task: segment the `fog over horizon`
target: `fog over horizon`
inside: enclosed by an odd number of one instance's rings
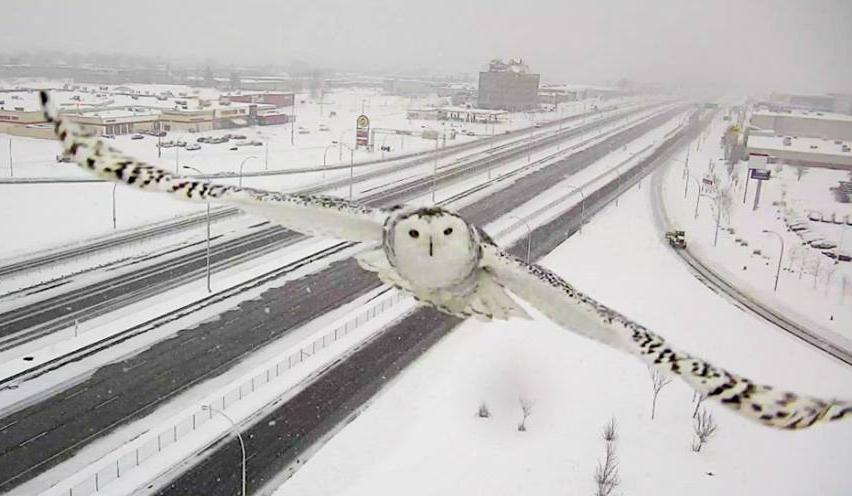
[[[476,73],[492,58],[522,57],[547,82],[596,83],[620,79],[688,85],[717,84],[763,90],[814,92],[852,92],[852,67],[847,56],[852,43],[852,2],[837,0],[808,2],[773,0],[739,2],[724,0],[709,2],[662,0],[653,2],[548,0],[540,2],[420,0],[377,1],[299,0],[280,2],[257,0],[230,2],[192,0],[177,2],[154,0],[143,2],[13,0],[0,5],[6,19],[0,38],[0,54],[55,50],[71,53],[121,53],[161,57],[163,61],[212,60],[224,65],[285,65],[298,62],[330,70],[441,74]]]

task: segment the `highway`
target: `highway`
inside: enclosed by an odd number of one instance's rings
[[[852,365],[852,351],[793,321],[779,312],[750,295],[737,288],[735,284],[723,277],[696,257],[688,249],[674,250],[688,266],[697,279],[714,291],[728,298],[742,308],[746,309],[755,315],[769,322],[779,329],[796,337],[836,359],[848,365]],[[653,196],[654,218],[661,234],[672,229],[663,204],[662,195],[663,169],[652,176],[652,187],[659,193]]]
[[[430,308],[420,307],[389,327],[380,335],[329,368],[311,384],[274,410],[256,418],[241,434],[246,442],[248,491],[268,490],[277,485],[305,463],[311,452],[339,426],[347,423],[387,384],[400,372],[460,323],[460,319],[442,314]],[[225,495],[239,494],[241,479],[241,453],[229,432],[214,446],[215,450],[205,450],[197,464],[163,487],[154,487],[160,496],[175,496],[188,494]],[[661,164],[683,144],[690,141],[704,126],[700,124],[672,138],[670,142],[637,165],[586,197],[585,214],[588,219]],[[578,204],[550,222],[534,229],[531,256],[535,261],[548,253],[579,229],[580,208]],[[526,240],[521,239],[508,249],[516,256],[525,256]]]
[[[159,405],[199,382],[222,373],[244,357],[293,329],[332,309],[348,302],[380,284],[374,275],[361,270],[353,260],[347,259],[322,270],[265,292],[257,299],[243,302],[238,308],[225,312],[217,320],[204,322],[158,343],[126,360],[102,367],[81,383],[0,419],[0,491],[6,491],[71,456],[83,445],[132,420],[150,413]],[[484,224],[515,208],[566,176],[591,164],[611,151],[637,138],[673,117],[682,108],[668,111],[607,140],[518,179],[506,187],[461,210],[462,215],[475,223]]]
[[[194,214],[128,233],[107,237],[61,250],[52,251],[0,266],[0,277],[5,277],[28,270],[70,260],[82,256],[89,256],[97,252],[130,244],[143,240],[147,240],[202,225],[206,222],[206,213]],[[448,157],[492,143],[501,143],[490,148],[488,152],[494,152],[520,144],[526,144],[528,139],[528,129],[518,129],[507,133],[455,145],[447,146],[438,150],[429,150],[407,154],[383,161],[373,160],[355,163],[354,168],[360,169],[366,166],[379,166],[373,170],[355,177],[355,181],[362,182],[431,162],[437,158]],[[315,167],[307,169],[245,173],[244,177],[274,175],[324,171],[349,168],[348,164],[338,166],[324,167]],[[544,123],[538,132],[546,132],[558,127],[562,133],[561,126],[575,121],[593,116],[596,112],[588,112]],[[349,177],[303,189],[299,193],[312,194],[344,187],[349,184]],[[211,221],[223,220],[240,214],[239,209],[228,207],[214,209],[211,213]],[[232,178],[237,176],[210,175],[197,177],[223,179]],[[80,182],[105,182],[99,178],[84,178]],[[585,127],[597,127],[598,121],[583,125]],[[613,121],[613,116],[609,115],[603,121],[607,123]],[[647,104],[635,107],[636,111],[647,108]],[[512,138],[520,138],[505,143],[501,142]],[[380,167],[386,164],[396,164],[389,167]],[[568,137],[571,133],[562,135]]]
[[[200,244],[193,251],[143,267],[126,274],[111,276],[91,285],[16,308],[0,314],[0,352],[73,325],[76,320],[85,321],[201,277],[205,274],[206,250]],[[247,235],[213,244],[211,252],[212,271],[229,266],[301,241],[304,237],[276,225],[256,225],[257,230]],[[530,147],[527,139],[511,147],[501,147],[480,158],[442,169],[437,182],[440,187],[465,179],[529,153]],[[392,205],[428,192],[432,188],[433,179],[431,175],[412,179],[372,193],[360,200],[372,205]],[[532,149],[545,148],[561,140],[588,132],[610,122],[611,117],[552,135],[545,135],[532,145]],[[189,224],[184,222],[177,224],[180,228],[186,228]],[[376,171],[369,176],[380,175],[381,171]]]

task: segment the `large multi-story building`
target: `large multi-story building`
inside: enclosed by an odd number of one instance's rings
[[[540,75],[528,73],[528,67],[519,59],[505,63],[500,60],[492,60],[489,64],[489,71],[479,73],[478,107],[484,109],[515,111],[531,110],[538,106],[538,95]]]

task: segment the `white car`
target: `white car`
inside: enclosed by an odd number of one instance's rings
[[[189,143],[191,144],[187,144],[185,148],[188,151],[193,151],[200,150],[201,148],[201,146],[199,144],[195,143]]]

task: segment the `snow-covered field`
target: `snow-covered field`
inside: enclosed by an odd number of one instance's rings
[[[327,443],[275,495],[474,494],[593,494],[593,472],[605,453],[601,432],[608,419],[616,418],[618,433],[616,445],[621,483],[614,494],[695,495],[846,495],[852,485],[847,463],[852,455],[852,426],[847,422],[796,432],[776,431],[748,421],[715,404],[701,404],[714,415],[720,429],[699,454],[692,451],[693,392],[677,379],[660,392],[655,420],[650,420],[651,381],[645,367],[635,359],[564,331],[531,310],[536,320],[485,324],[467,321],[408,369],[364,412]],[[676,345],[759,382],[826,397],[851,397],[852,370],[734,306],[695,279],[655,231],[648,188],[628,190],[617,207],[611,205],[592,222],[541,262],[582,289],[669,338]],[[521,418],[520,397],[535,402],[525,432],[516,431]],[[484,401],[492,418],[480,419],[476,411]]]

